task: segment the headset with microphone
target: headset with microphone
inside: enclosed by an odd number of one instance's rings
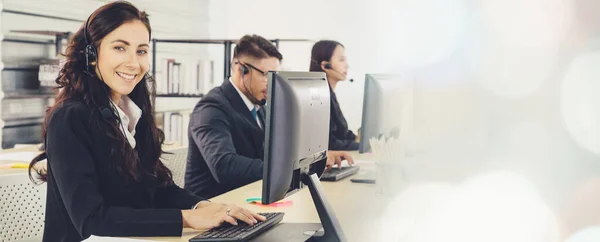
[[[239,45],[236,45],[235,53],[237,61],[235,64],[239,64],[241,73],[242,85],[244,85],[246,92],[244,93],[252,103],[257,104],[261,106],[263,106],[267,103],[265,99],[259,100],[255,97],[252,91],[252,81],[250,84],[250,88],[247,87],[245,83],[244,76],[250,73],[250,69],[244,64],[239,60],[239,55],[238,57],[239,51]]]
[[[335,72],[343,76],[344,75],[340,72],[334,69],[330,63],[326,63],[325,65],[324,63],[324,68]],[[351,82],[355,81],[351,78],[351,79],[348,80]],[[317,62],[314,60],[313,60],[313,61]]]
[[[92,77],[97,76],[93,73],[95,72],[94,65],[97,65],[97,50],[95,46],[88,40],[88,33],[87,29],[91,18],[93,14],[87,19],[83,29],[83,32],[86,45],[84,51],[86,62],[86,68],[84,72],[85,73]],[[101,115],[104,119],[108,119],[115,118],[115,114],[109,108],[105,107],[103,108],[99,107]],[[99,70],[97,71],[100,75],[100,79],[103,80],[102,76]],[[108,95],[104,87],[102,87],[103,90],[108,97]]]

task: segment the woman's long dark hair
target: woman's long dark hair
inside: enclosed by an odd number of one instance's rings
[[[331,40],[321,40],[314,44],[311,51],[311,60],[310,64],[309,71],[323,71],[321,64],[322,61],[326,61],[330,62],[333,55],[335,49],[338,45],[344,47],[341,43]]]
[[[111,155],[116,156],[112,164],[118,173],[123,175],[127,181],[139,181],[143,171],[157,178],[159,186],[166,186],[172,184],[172,174],[159,159],[163,152],[161,147],[164,140],[164,133],[157,128],[152,110],[147,83],[152,81],[149,75],[145,75],[128,96],[142,111],[142,115],[136,127],[136,150],[132,149],[120,128],[119,120],[103,118],[100,110],[106,108],[112,108],[110,101],[110,88],[91,71],[87,71],[85,49],[87,44],[85,35],[87,31],[87,40],[98,50],[102,39],[121,25],[133,21],[141,21],[151,35],[151,30],[148,15],[126,1],[118,1],[104,5],[91,14],[88,21],[86,30],[84,33],[85,24],[72,36],[66,50],[66,61],[60,71],[56,81],[60,90],[55,102],[46,112],[43,128],[43,139],[46,140],[48,122],[54,110],[70,100],[83,101],[91,110],[90,122],[93,127],[97,127],[111,139]],[[47,158],[46,151],[32,160],[29,167],[29,175],[31,180],[35,182],[32,173],[32,169],[36,171],[41,181],[47,181],[46,169],[33,169],[39,161]],[[140,160],[144,160],[144,167],[141,166]]]

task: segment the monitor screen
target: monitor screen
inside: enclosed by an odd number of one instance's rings
[[[382,137],[398,137],[401,130],[405,132],[409,131],[413,125],[413,102],[412,93],[413,84],[411,80],[399,75],[366,74],[363,104],[363,111],[360,135],[359,150],[360,153],[370,152],[369,139]]]
[[[330,102],[330,94],[325,72],[291,72],[281,71],[268,73],[268,91],[266,109],[264,163],[262,204],[269,204],[280,200],[304,187],[300,176],[314,174],[321,175],[325,167],[329,136]]]

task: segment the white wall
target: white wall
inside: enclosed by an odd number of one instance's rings
[[[192,38],[207,37],[208,31],[208,16],[207,1],[180,0],[168,1],[132,0],[131,2],[141,10],[145,10],[149,13],[151,22],[153,29],[153,37],[158,38]],[[111,2],[107,0],[91,0],[79,1],[57,0],[46,1],[42,0],[30,0],[26,1],[12,0],[4,0],[4,9],[15,10],[30,13],[48,15],[66,18],[85,20],[93,10],[104,4]],[[80,24],[76,23],[66,24],[59,21],[61,20],[37,19],[31,16],[11,17],[14,14],[3,14],[3,17],[13,21],[3,23],[9,26],[3,26],[5,35],[9,33],[11,29],[52,30],[57,30],[76,31]]]

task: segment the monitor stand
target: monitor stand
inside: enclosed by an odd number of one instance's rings
[[[320,182],[319,177],[315,174],[310,175],[306,174],[302,174],[301,179],[304,184],[308,186],[310,192],[324,231],[318,231],[307,241],[322,242],[346,242],[347,240],[345,235],[342,230],[338,220],[334,213],[330,204],[325,195],[325,192]]]

